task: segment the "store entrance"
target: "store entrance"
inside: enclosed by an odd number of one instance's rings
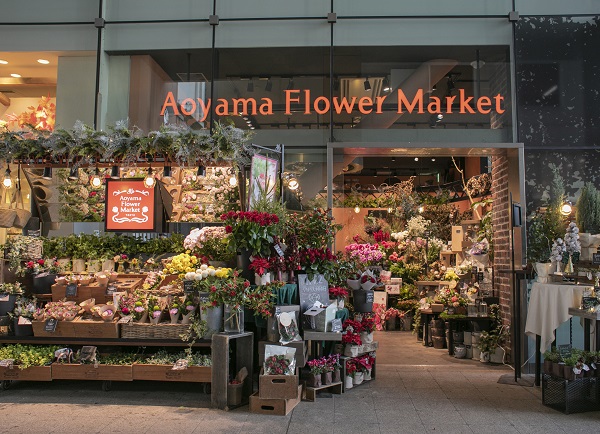
[[[355,258],[365,272],[373,272],[381,282],[374,290],[373,312],[379,332],[400,331],[417,334],[426,352],[432,346],[457,357],[478,358],[481,349],[497,354],[511,354],[511,345],[516,341],[507,334],[512,317],[511,270],[521,265],[523,255],[522,228],[511,217],[514,203],[518,205],[524,195],[523,147],[519,144],[445,144],[329,143],[328,148],[328,188],[320,192],[342,229],[337,233],[335,249]],[[493,338],[476,345],[482,330],[488,330]],[[431,357],[423,353],[423,362]]]

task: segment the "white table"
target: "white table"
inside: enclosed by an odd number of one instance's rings
[[[569,312],[569,308],[579,307],[584,289],[591,288],[589,285],[577,285],[566,283],[543,283],[535,282],[532,287],[528,308],[525,330],[525,334],[530,336],[536,339],[536,385],[539,385],[539,368],[538,366],[540,359],[539,355],[540,351],[546,351],[555,338],[554,334],[556,329],[564,322],[573,317]]]

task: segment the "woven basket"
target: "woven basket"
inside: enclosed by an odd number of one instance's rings
[[[39,238],[30,238],[30,241],[25,252],[23,252],[22,257],[23,259],[32,260],[42,258],[43,254],[43,240]]]
[[[121,325],[121,338],[128,339],[170,339],[181,340],[180,335],[187,332],[189,330],[190,324],[167,324],[169,323],[155,325],[146,323],[129,323]]]

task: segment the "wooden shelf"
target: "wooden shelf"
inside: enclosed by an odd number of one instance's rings
[[[61,338],[26,336],[2,336],[0,339],[0,344],[16,343],[31,344],[63,344],[82,345],[105,346],[155,346],[160,347],[164,346],[175,347],[187,347],[189,344],[181,340],[138,339],[122,339],[118,338],[112,339],[72,338],[67,337]],[[193,347],[211,347],[211,341],[209,340],[198,340]]]
[[[343,382],[336,382],[328,385],[324,385],[319,387],[305,387],[305,397],[307,401],[315,401],[316,399],[317,392],[321,390],[330,389],[332,393],[337,394],[343,394]]]

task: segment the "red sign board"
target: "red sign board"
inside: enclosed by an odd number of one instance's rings
[[[107,180],[106,207],[105,229],[108,231],[133,231],[146,232],[155,230],[155,187],[148,188],[144,185],[144,181],[140,179],[125,179],[123,180]]]

